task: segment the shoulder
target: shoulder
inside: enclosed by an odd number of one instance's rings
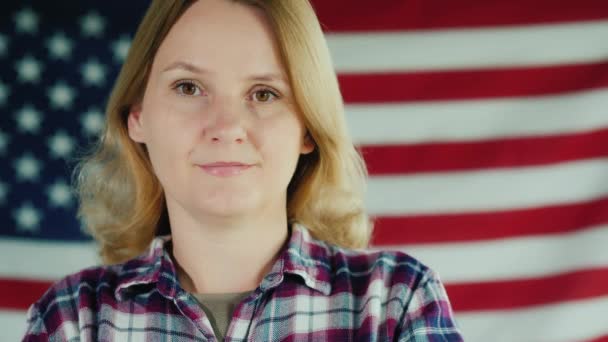
[[[66,276],[52,284],[42,296],[31,305],[27,313],[27,328],[24,340],[33,340],[50,338],[60,331],[60,335],[66,339],[75,338],[79,336],[78,332],[82,326],[83,312],[90,312],[92,308],[97,307],[99,297],[113,298],[113,289],[121,272],[122,265],[113,266],[97,266],[84,269],[78,272]]]
[[[310,283],[327,295],[330,291],[335,294],[347,292],[362,298],[391,292],[394,296],[407,297],[425,281],[430,277],[435,277],[434,273],[427,266],[403,251],[370,248],[364,249],[353,249],[335,245],[316,238],[307,227],[295,224],[290,243],[289,268],[300,268],[304,269]]]
[[[333,274],[332,288],[334,293],[348,292],[355,302],[359,301],[370,312],[378,313],[394,324],[393,328],[400,340],[425,340],[463,341],[454,318],[451,305],[444,287],[437,273],[418,260],[404,252],[383,250],[351,250],[329,246]]]
[[[328,254],[332,272],[336,280],[347,277],[363,285],[389,287],[403,287],[409,290],[414,290],[432,279],[439,279],[434,271],[417,259],[403,251],[374,249],[360,249],[356,250],[343,248],[331,245],[327,245]]]
[[[427,266],[412,256],[402,251],[377,249],[378,248],[354,249],[338,246],[316,238],[310,232],[305,226],[296,225],[290,246],[292,263],[304,268],[309,276],[318,282],[327,282],[330,288],[335,291],[346,291],[345,288],[352,288],[354,292],[368,291],[369,288],[374,289],[398,287],[410,291],[419,287],[431,278],[437,278],[436,274]]]
[[[68,316],[79,308],[79,306],[86,305],[92,300],[102,294],[112,294],[120,277],[123,273],[124,264],[119,265],[103,266],[94,266],[66,276],[53,283],[47,290],[33,305],[42,317],[50,316],[59,317]]]
[[[304,229],[297,229],[294,236],[291,261],[305,271],[299,273],[306,275],[305,284],[321,291],[329,306],[351,313],[350,319],[364,330],[383,331],[389,336],[394,336],[402,340],[435,341],[433,340],[462,341],[454,322],[452,310],[444,288],[435,272],[416,258],[402,251],[371,248],[365,249],[350,249],[334,245],[314,238]],[[369,323],[373,321],[378,325],[370,328]]]
[[[101,290],[114,288],[119,277],[123,274],[124,264],[117,265],[107,265],[93,266],[72,274],[66,276],[53,283],[49,288],[36,303],[40,308],[47,308],[55,305],[59,305],[64,301],[72,299],[77,295],[81,295],[92,294]]]
[[[33,304],[40,310],[41,314],[49,314],[49,311],[60,310],[64,308],[72,310],[90,305],[94,305],[93,301],[108,303],[120,299],[119,289],[135,282],[140,283],[150,282],[157,272],[160,261],[164,256],[163,250],[164,238],[155,238],[145,252],[123,263],[111,265],[103,265],[93,266],[72,274],[68,275],[57,281],[44,293],[40,299]]]
[[[48,337],[59,336],[63,339],[80,336],[78,332],[84,328],[96,326],[95,317],[103,308],[120,309],[122,304],[119,290],[136,280],[147,279],[154,268],[151,257],[143,254],[122,264],[93,266],[66,276],[53,283],[39,299],[30,306],[27,315],[27,327],[25,340]]]

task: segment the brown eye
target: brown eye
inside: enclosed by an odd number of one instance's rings
[[[258,102],[270,102],[273,98],[277,98],[278,97],[276,94],[269,90],[259,90],[254,93],[254,100]]]
[[[194,96],[199,94],[200,92],[197,85],[192,82],[181,82],[176,85],[176,89],[177,89],[179,94],[189,96]]]

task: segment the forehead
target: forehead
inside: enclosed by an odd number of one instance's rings
[[[275,36],[267,18],[261,9],[255,7],[226,0],[198,0],[181,16],[171,29],[159,48],[154,62],[156,69],[162,69],[172,63],[183,61],[217,72],[269,72],[284,74],[283,68]]]

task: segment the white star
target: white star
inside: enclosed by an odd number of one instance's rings
[[[1,155],[5,154],[7,149],[6,148],[8,144],[9,138],[9,136],[5,133],[1,131],[0,132],[0,155]]]
[[[29,153],[27,153],[15,161],[14,166],[16,170],[16,179],[21,182],[22,181],[37,181],[39,177],[41,167],[41,163],[34,157]]]
[[[50,150],[50,156],[54,158],[64,158],[68,157],[74,148],[74,139],[62,131],[58,131],[53,136],[48,139],[48,146]]]
[[[26,8],[21,10],[15,14],[14,19],[16,23],[16,31],[20,33],[36,33],[38,29],[38,21],[39,19],[37,14],[29,8]]]
[[[84,64],[81,69],[81,72],[83,76],[84,83],[88,85],[101,86],[105,81],[105,73],[106,71],[104,65],[100,64],[97,60],[91,59]]]
[[[87,227],[86,221],[81,216],[77,218],[79,222],[79,226],[81,233],[83,233],[85,235],[91,236],[91,232]]]
[[[82,34],[87,37],[94,37],[99,38],[103,33],[105,26],[105,19],[95,12],[90,12],[82,18],[80,23],[81,25]]]
[[[111,47],[113,51],[114,56],[114,60],[120,63],[122,63],[125,59],[128,53],[131,43],[130,37],[122,35],[118,40],[112,42]]]
[[[92,107],[88,111],[84,113],[80,120],[84,131],[85,135],[92,136],[96,135],[100,133],[104,126],[104,118],[102,113],[99,109]]]
[[[10,93],[10,89],[9,86],[6,85],[0,81],[0,106],[2,106],[6,104],[6,101]]]
[[[0,56],[5,56],[8,50],[8,40],[5,35],[0,34]]]
[[[23,108],[18,111],[16,115],[16,119],[19,132],[28,132],[34,134],[38,132],[40,128],[42,117],[41,113],[32,106],[27,103]]]
[[[66,60],[70,58],[71,56],[73,45],[71,41],[61,32],[56,32],[47,42],[47,48],[49,49],[49,53],[52,58],[57,59]]]
[[[42,218],[41,212],[31,205],[28,201],[27,203],[20,205],[22,206],[13,212],[13,217],[17,223],[17,231],[30,232],[34,233],[39,231],[39,224]]]
[[[75,95],[75,90],[62,81],[58,81],[48,90],[47,94],[50,100],[50,105],[52,109],[59,109],[70,110],[72,106]]]
[[[71,189],[64,181],[55,181],[55,183],[47,187],[47,195],[49,198],[50,206],[55,207],[61,207],[68,208],[71,204],[72,200],[72,196]]]
[[[0,182],[0,205],[5,204],[6,202],[6,198],[8,191],[8,186],[6,183]]]
[[[21,59],[19,62],[15,63],[15,68],[17,71],[18,77],[17,77],[20,82],[30,82],[35,83],[39,82],[42,69],[41,63],[35,59],[28,55]]]

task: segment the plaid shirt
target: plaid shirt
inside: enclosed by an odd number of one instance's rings
[[[256,290],[236,307],[224,341],[463,341],[455,324],[445,290],[434,272],[406,254],[398,252],[380,252],[347,250],[313,239],[305,227],[296,224],[279,258]],[[148,252],[123,264],[90,268],[66,277],[52,286],[28,311],[28,325],[24,341],[73,341],[216,341],[210,322],[194,297],[180,287],[173,262],[167,251],[169,236],[154,238]]]

